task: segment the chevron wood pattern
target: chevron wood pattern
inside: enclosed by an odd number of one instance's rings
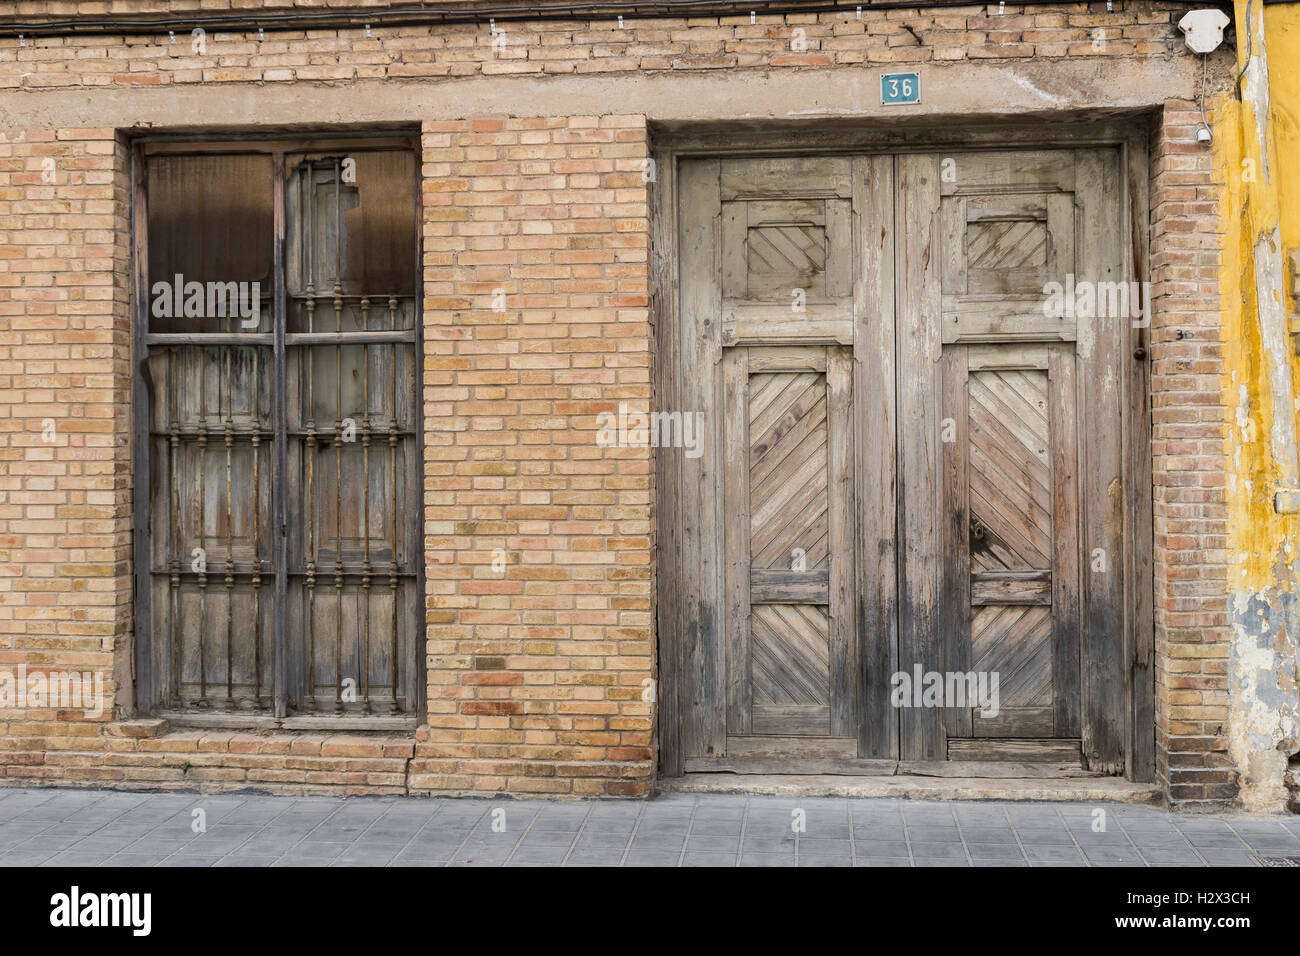
[[[1038,369],[1010,370],[975,371],[968,376],[969,496],[971,531],[971,572],[987,574],[1002,571],[1051,571],[1053,548],[1052,497],[1047,372]],[[971,609],[971,657],[975,670],[998,673],[1001,708],[1042,707],[1052,704],[1053,687],[1052,646],[1053,623],[1050,606],[988,604]]]
[[[1052,539],[1052,496],[1047,409],[1047,373],[1035,370],[973,372],[968,379],[969,415],[969,489],[972,534],[971,571],[1038,570],[1051,569]]]
[[[809,224],[751,226],[747,236],[748,265],[750,274],[757,277],[814,275],[823,272],[826,262],[826,236],[824,227]]]
[[[975,609],[971,624],[972,659],[974,670],[998,674],[1000,703],[1002,708],[1051,705],[1053,690],[1051,656],[1052,621],[1050,608],[1042,606],[987,606]]]
[[[1041,220],[997,220],[967,224],[967,247],[969,268],[997,270],[1025,268],[1045,265],[1047,261],[1048,231],[1046,222]]]
[[[827,470],[827,422],[825,374],[780,372],[750,375],[749,383],[751,568],[789,570],[797,548],[803,552],[807,571],[829,566]]]
[[[751,666],[754,704],[808,704],[823,705],[829,703],[829,620],[825,608],[817,605],[772,605],[754,605],[751,618]]]

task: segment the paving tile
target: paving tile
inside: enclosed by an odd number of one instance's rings
[[[1139,853],[1146,862],[1152,865],[1165,866],[1177,865],[1204,866],[1201,859],[1193,848],[1184,844],[1180,847],[1139,847]]]
[[[876,858],[864,859],[860,856],[855,863],[858,867],[911,867],[911,863],[910,859],[886,858]]]
[[[734,835],[738,837],[744,828],[742,818],[730,819],[702,819],[696,818],[691,827],[692,838],[695,834],[704,835]]]
[[[513,866],[558,866],[563,862],[569,850],[568,845],[553,845],[542,845],[520,846],[507,858],[506,865]]]
[[[1079,850],[1073,846],[1051,845],[1024,845],[1023,851],[1026,858],[1032,863],[1066,863],[1074,865],[1083,865],[1085,861],[1083,856]]]
[[[1015,844],[967,843],[967,850],[971,859],[978,864],[982,861],[1022,862],[1026,859],[1019,846]]]
[[[955,827],[917,826],[908,825],[907,836],[910,843],[961,843],[961,832]]]
[[[642,831],[635,836],[630,845],[632,849],[643,851],[680,852],[687,842],[684,833],[656,833]]]
[[[944,860],[956,862],[966,862],[968,858],[965,847],[960,843],[943,842],[939,843],[931,843],[910,841],[909,843],[913,858],[918,863],[923,860]]]
[[[630,829],[625,832],[612,831],[606,832],[584,828],[578,836],[577,846],[590,848],[597,847],[610,847],[625,848],[630,841],[632,834]]]
[[[617,866],[621,862],[624,852],[624,847],[596,846],[585,847],[576,845],[565,860],[565,866]]]
[[[787,832],[783,834],[768,834],[747,830],[744,836],[742,850],[748,852],[774,852],[788,850],[792,853],[795,841],[793,833]]]
[[[679,853],[633,847],[628,853],[624,861],[624,866],[651,867],[676,867],[680,857]]]
[[[682,866],[694,867],[736,866],[737,854],[712,851],[701,851],[693,852],[688,849],[682,861]]]
[[[1127,846],[1094,846],[1092,847],[1084,847],[1084,853],[1090,863],[1097,865],[1104,863],[1129,863],[1141,865],[1143,861],[1137,850]]]
[[[907,843],[903,841],[857,841],[854,846],[859,859],[865,858],[876,860],[891,858],[910,859]]]
[[[1209,866],[1256,866],[1255,854],[1247,850],[1243,850],[1216,848],[1202,848],[1198,847],[1198,851]]]
[[[397,845],[382,845],[372,844],[349,846],[333,860],[331,865],[358,866],[383,866],[393,859],[403,848]]]

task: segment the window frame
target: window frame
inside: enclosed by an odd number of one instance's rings
[[[336,715],[290,714],[286,614],[288,605],[287,490],[287,349],[333,339],[329,333],[288,333],[286,156],[356,150],[398,150],[412,153],[415,171],[412,184],[414,219],[413,329],[371,335],[413,347],[414,431],[411,453],[416,456],[416,476],[422,480],[424,455],[423,390],[423,218],[420,136],[418,130],[405,128],[396,130],[332,131],[317,136],[266,134],[233,135],[169,134],[136,137],[131,143],[129,226],[131,241],[130,309],[131,322],[133,535],[132,552],[133,604],[131,693],[124,708],[136,715],[148,715],[165,707],[160,679],[155,675],[150,524],[151,481],[150,392],[147,367],[150,345],[210,345],[269,346],[273,353],[272,417],[276,434],[270,461],[276,477],[271,481],[273,558],[272,715],[223,711],[168,714],[168,720],[179,725],[256,729],[414,730],[427,713],[427,683],[420,678],[426,632],[423,613],[416,616],[409,666],[416,679],[410,711],[394,715],[345,713]],[[270,333],[163,333],[150,331],[148,232],[148,161],[155,156],[217,154],[266,154],[272,158],[273,278]],[[417,488],[415,512],[405,519],[417,523],[415,567],[416,608],[423,608],[426,589],[423,555],[423,495]]]

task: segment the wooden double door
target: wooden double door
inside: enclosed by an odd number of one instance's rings
[[[1124,584],[1126,572],[1122,401],[1131,308],[1118,309],[1120,283],[1127,295],[1118,150],[1058,150],[682,160],[677,168],[677,346],[659,403],[706,415],[704,450],[695,459],[677,452],[668,465],[672,547],[672,613],[659,615],[677,664],[676,721],[685,771],[894,773],[929,764],[978,772],[1123,772],[1125,756]]]

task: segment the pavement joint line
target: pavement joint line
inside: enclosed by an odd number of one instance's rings
[[[644,814],[644,804],[638,810],[630,833],[619,862],[620,867],[625,866],[627,857],[630,852]]]
[[[559,865],[566,868],[574,850],[580,841],[590,815],[590,808],[587,808],[583,814],[578,827],[575,831],[564,857]]]
[[[1094,865],[1078,841],[1061,811],[1061,809],[1058,805],[1055,809],[1058,818],[1083,862],[1084,867],[1091,868]]]
[[[700,803],[697,797],[693,802],[691,806],[691,811],[685,836],[682,848],[678,856],[678,868],[682,868],[690,843],[690,839],[694,825],[695,817],[698,812]]]
[[[541,814],[540,811],[535,811],[524,830],[506,858],[502,863],[503,867],[507,866],[513,859],[521,847],[523,847]]]

